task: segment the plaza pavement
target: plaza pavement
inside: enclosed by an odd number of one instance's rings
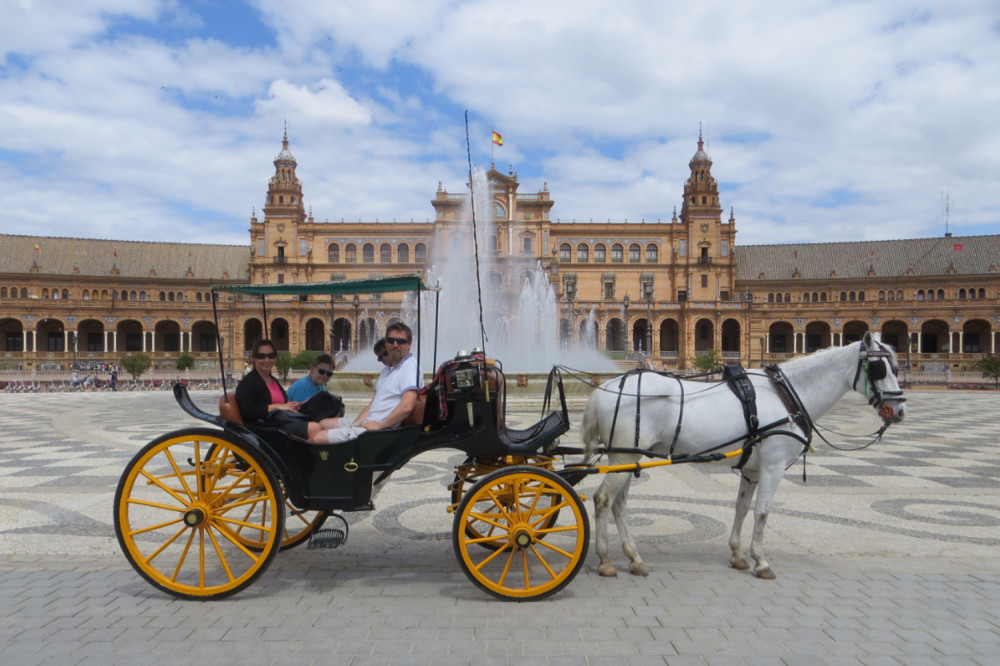
[[[463,575],[452,551],[447,486],[460,453],[441,451],[419,457],[393,476],[371,513],[351,514],[350,541],[333,551],[300,548],[280,554],[256,583],[233,598],[211,602],[180,601],[152,588],[128,565],[116,542],[112,522],[113,495],[119,475],[132,455],[151,438],[195,422],[180,410],[169,393],[0,394],[0,658],[4,664],[427,664],[592,665],[689,664],[996,664],[1000,659],[1000,473],[995,422],[1000,398],[995,392],[910,392],[906,421],[889,429],[883,442],[861,451],[837,451],[819,441],[804,470],[801,460],[786,473],[768,527],[765,546],[779,579],[766,582],[727,567],[726,545],[737,481],[727,466],[692,465],[648,471],[634,483],[630,503],[635,535],[651,575],[599,578],[593,552],[572,584],[551,599],[523,603],[501,602],[482,593]],[[878,421],[860,396],[851,393],[820,424],[845,433],[872,432]],[[508,410],[508,422],[525,424],[538,418],[524,403]],[[566,444],[577,442],[582,405],[575,405]],[[213,411],[217,393],[193,392],[197,403]],[[591,476],[577,488],[589,498],[601,479]],[[850,448],[863,441],[827,433],[833,443]],[[627,570],[615,537],[611,548],[621,571]]]

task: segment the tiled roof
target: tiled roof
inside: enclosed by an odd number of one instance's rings
[[[0,273],[32,273],[37,263],[37,273],[55,275],[110,276],[116,266],[120,278],[147,279],[183,279],[248,281],[248,267],[251,257],[250,246],[128,241],[13,235],[0,235]]]
[[[909,276],[927,276],[946,275],[952,272],[959,275],[981,275],[996,272],[1000,259],[1000,235],[895,240],[738,246],[735,251],[738,269],[738,281],[790,280],[798,270],[800,279],[830,279],[834,271],[837,279],[868,278],[871,270],[874,278]]]

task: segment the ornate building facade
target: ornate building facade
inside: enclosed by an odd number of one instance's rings
[[[1000,346],[1000,278],[997,274],[1000,236],[945,237],[888,241],[737,246],[735,213],[724,211],[711,160],[699,138],[679,209],[668,222],[563,222],[551,218],[554,201],[546,184],[537,192],[521,192],[516,172],[488,171],[490,202],[483,253],[490,258],[489,288],[512,295],[519,290],[529,264],[542,266],[559,305],[559,338],[563,345],[589,344],[620,358],[640,351],[661,368],[684,370],[701,354],[717,349],[724,359],[754,366],[858,339],[870,329],[903,352],[909,367],[962,370]],[[435,219],[427,222],[317,222],[303,204],[304,194],[286,132],[269,182],[262,217],[251,216],[249,245],[229,246],[0,235],[0,332],[4,346],[0,370],[66,369],[74,363],[113,363],[126,353],[147,352],[158,366],[168,368],[184,350],[208,367],[219,360],[213,308],[218,316],[224,358],[231,368],[265,331],[260,302],[222,295],[213,303],[211,284],[248,282],[271,284],[349,279],[418,272],[445,258],[462,225],[468,225],[469,191],[451,194],[440,185],[431,202]],[[366,350],[391,318],[400,316],[403,301],[389,295],[368,295],[350,300],[268,300],[267,334],[284,350]]]

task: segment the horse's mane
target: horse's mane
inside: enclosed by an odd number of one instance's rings
[[[802,356],[797,356],[780,365],[787,367],[794,367],[796,364],[804,362],[812,358],[836,351],[842,350],[848,347],[856,346],[861,343],[857,341],[841,347],[833,346],[824,348]],[[891,352],[893,366],[898,366],[897,355],[895,347],[883,342],[879,343]]]

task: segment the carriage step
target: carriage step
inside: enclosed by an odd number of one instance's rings
[[[375,505],[370,501],[366,503],[366,504],[352,508],[344,509],[340,509],[345,512],[375,511]]]
[[[314,532],[310,537],[308,545],[309,549],[321,548],[326,549],[331,549],[336,548],[346,542],[347,537],[344,530],[335,529],[321,529]]]

